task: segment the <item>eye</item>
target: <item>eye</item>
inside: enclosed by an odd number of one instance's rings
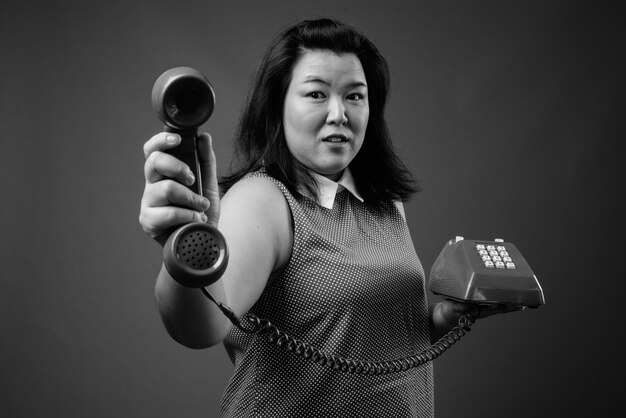
[[[352,93],[347,96],[347,98],[348,100],[353,101],[359,101],[364,99],[365,97],[365,95],[361,93]]]
[[[318,91],[314,91],[307,93],[306,97],[310,97],[313,99],[318,100],[322,99],[326,97],[322,92]]]

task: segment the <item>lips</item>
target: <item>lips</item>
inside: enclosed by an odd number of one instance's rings
[[[327,136],[322,139],[323,142],[336,143],[350,142],[347,136],[343,134],[333,134]]]

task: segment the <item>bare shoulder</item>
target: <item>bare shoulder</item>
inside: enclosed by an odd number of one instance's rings
[[[291,252],[291,246],[293,242],[290,207],[278,186],[269,179],[262,177],[248,177],[238,182],[230,188],[221,201],[220,228],[234,243],[241,242],[243,246],[253,246],[264,251],[270,251],[275,261],[272,269],[275,270],[284,265],[287,261]]]
[[[229,189],[222,199],[222,207],[226,208],[235,205],[240,209],[245,209],[257,211],[263,211],[267,210],[271,212],[289,210],[286,200],[277,185],[270,180],[264,177],[248,177],[239,181]],[[241,205],[246,205],[246,208],[239,207]]]

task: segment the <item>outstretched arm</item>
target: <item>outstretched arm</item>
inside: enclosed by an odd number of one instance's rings
[[[188,177],[187,167],[182,162],[161,151],[169,146],[166,133],[157,135],[146,143],[146,188],[142,202],[140,221],[146,232],[160,243],[164,242],[163,236],[174,227],[193,221],[203,221],[217,227],[226,238],[230,254],[228,267],[221,278],[207,288],[213,297],[231,307],[238,316],[248,311],[260,296],[271,274],[281,268],[289,257],[291,245],[290,213],[287,204],[280,191],[267,180],[256,178],[245,179],[231,188],[220,202],[214,156],[209,135],[204,134],[199,137],[198,144],[204,199],[182,185]],[[205,298],[200,290],[184,287],[172,279],[166,269],[162,268],[157,279],[155,297],[165,327],[175,340],[191,348],[204,348],[221,342],[230,330],[231,324],[217,307]]]

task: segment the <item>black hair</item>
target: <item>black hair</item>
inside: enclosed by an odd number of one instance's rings
[[[282,122],[284,99],[291,80],[292,71],[298,60],[306,51],[327,50],[336,53],[354,53],[361,62],[368,87],[369,118],[362,147],[349,165],[358,189],[367,204],[408,199],[420,189],[408,170],[400,160],[394,151],[384,115],[390,84],[389,68],[386,61],[372,42],[352,28],[338,21],[329,19],[306,20],[287,28],[274,39],[267,50],[256,73],[235,137],[235,169],[220,180],[224,192],[248,173],[264,168],[268,174],[280,181],[295,195],[301,187],[313,193],[318,185],[305,167],[287,149]]]

